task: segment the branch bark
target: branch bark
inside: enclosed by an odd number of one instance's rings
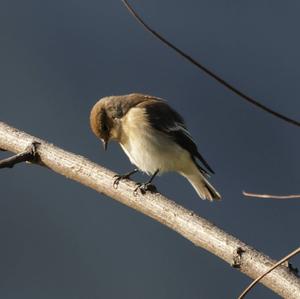
[[[83,157],[63,150],[47,142],[9,126],[4,123],[0,122],[0,148],[13,152],[17,154],[23,152],[34,142],[38,144],[36,149],[38,157],[37,163],[95,190],[108,196],[146,215],[167,226],[181,235],[196,245],[212,253],[250,277],[254,279],[269,270],[275,263],[275,261],[234,237],[220,229],[210,222],[161,195],[157,193],[153,194],[148,192],[144,195],[138,194],[133,197],[133,192],[135,185],[133,181],[121,181],[118,186],[118,189],[113,188],[114,177],[114,173],[90,161]],[[280,266],[275,269],[260,281],[264,285],[284,298],[296,299],[300,299],[300,279],[295,275],[285,266]]]

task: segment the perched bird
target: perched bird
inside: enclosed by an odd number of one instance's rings
[[[152,176],[149,181],[143,184],[138,184],[137,188],[144,192],[149,188],[154,177],[159,173],[174,171],[185,177],[192,185],[200,197],[211,201],[215,199],[221,199],[220,195],[211,184],[206,180],[209,176],[208,171],[213,174],[213,171],[208,164],[199,153],[197,147],[185,125],[183,118],[162,99],[152,96],[134,93],[128,95],[104,97],[97,102],[91,110],[90,119],[91,128],[95,135],[103,141],[105,150],[109,141],[114,140],[118,142],[133,164],[140,170]],[[135,170],[124,175],[116,176],[115,185],[122,179],[130,178],[128,177],[139,170]],[[198,164],[196,160],[200,161],[207,170]]]

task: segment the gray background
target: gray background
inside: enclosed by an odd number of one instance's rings
[[[119,1],[105,0],[75,1],[0,0],[0,78],[1,120],[36,136],[46,139],[63,148],[85,156],[121,174],[132,168],[126,156],[115,143],[106,154],[89,129],[89,110],[98,98],[108,95],[141,92],[163,97],[186,118],[189,128],[201,151],[217,173],[211,180],[223,196],[223,201],[215,204],[200,200],[192,188],[183,178],[173,174],[167,174],[157,179],[156,184],[162,193],[210,220],[225,230],[274,258],[278,259],[299,245],[299,216],[300,200],[282,201],[247,199],[241,195],[242,190],[264,193],[287,194],[300,193],[299,178],[299,129],[283,122],[252,107],[212,80],[146,33],[132,18]],[[175,233],[150,219],[108,198],[43,168],[23,164],[12,169],[1,170],[0,231],[0,298],[234,298],[250,282],[248,278],[209,253],[196,247]],[[268,105],[294,118],[300,119],[299,1],[227,1],[213,0],[163,1],[131,1],[148,22],[179,46],[232,83]],[[276,298],[273,293],[259,285],[247,298]],[[299,265],[300,256],[292,260]],[[9,154],[1,153],[2,158]],[[147,179],[143,176],[135,179]]]

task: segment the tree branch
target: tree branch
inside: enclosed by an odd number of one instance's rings
[[[26,162],[35,162],[33,161],[37,158],[36,151],[36,147],[38,143],[34,142],[23,152],[2,160],[0,160],[0,169],[3,168],[11,168],[15,165],[19,163]]]
[[[254,280],[241,294],[238,298],[239,299],[243,299],[256,284],[264,277],[276,268],[293,257],[294,256],[300,253],[300,247],[298,248],[283,258],[279,261],[267,271]],[[300,294],[299,295],[300,297]]]
[[[212,253],[250,277],[254,279],[268,270],[275,262],[267,256],[247,245],[241,241],[220,229],[210,222],[161,195],[157,193],[147,193],[144,195],[138,194],[133,197],[133,192],[135,185],[133,181],[121,181],[118,186],[118,189],[113,188],[114,177],[114,173],[90,161],[83,157],[63,150],[49,143],[38,138],[34,137],[0,122],[0,148],[16,153],[24,152],[28,146],[35,142],[40,143],[37,149],[39,159],[35,162],[56,172],[110,197],[150,217],[172,229],[196,245]],[[300,279],[285,267],[281,265],[261,280],[264,285],[283,297],[293,299],[299,299],[300,289]]]
[[[128,10],[139,23],[149,32],[159,40],[170,48],[176,52],[205,73],[240,97],[251,104],[264,111],[293,125],[300,126],[300,122],[296,120],[290,118],[264,105],[252,97],[249,96],[223,79],[218,75],[203,65],[195,59],[176,46],[164,37],[159,33],[151,28],[138,14],[129,3],[127,0],[121,0]]]
[[[251,193],[243,191],[243,195],[247,197],[261,198],[268,199],[299,199],[300,197],[300,195],[299,194],[287,195],[279,195],[263,194]]]

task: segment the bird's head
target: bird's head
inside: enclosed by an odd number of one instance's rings
[[[127,95],[115,96],[111,96],[105,97],[99,100],[93,107],[90,114],[90,122],[91,128],[93,132],[98,138],[102,140],[105,150],[107,147],[107,145],[110,140],[115,140],[120,142],[122,129],[122,119],[131,108],[134,107],[146,99],[151,98],[150,96],[134,93]]]
[[[106,98],[103,98],[98,101],[93,107],[90,114],[90,125],[93,132],[96,136],[97,137],[102,140],[104,147],[105,151],[107,149],[107,145],[111,138],[112,138],[111,134],[114,126],[114,121],[111,115],[109,107],[109,104]]]
[[[120,141],[121,123],[122,118],[127,112],[130,107],[130,101],[128,101],[127,96],[108,96],[110,97],[105,97],[99,100],[93,107],[90,114],[90,122],[91,128],[93,132],[98,138],[102,140],[105,151],[108,143],[111,139],[112,140]]]

